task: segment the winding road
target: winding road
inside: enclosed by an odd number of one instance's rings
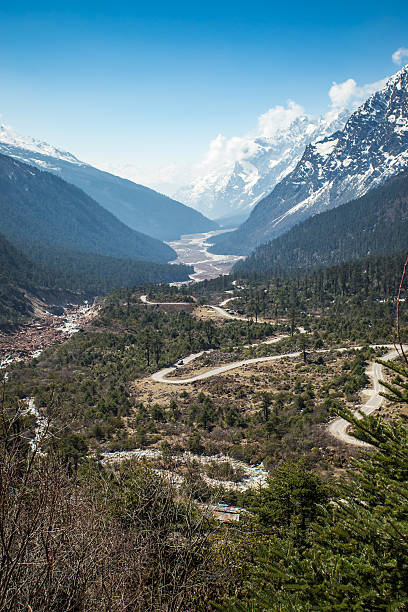
[[[165,377],[170,373],[174,371],[174,367],[166,368],[152,374],[151,378],[156,382],[171,384],[186,384],[191,383],[233,370],[248,365],[262,362],[275,361],[287,357],[297,357],[303,354],[299,351],[288,354],[254,358],[233,362],[222,366],[216,367],[206,372],[183,379],[169,379]],[[205,353],[205,350],[199,353],[193,354],[182,360],[184,365],[178,366],[180,368],[196,359]]]
[[[294,358],[298,357],[302,354],[301,350],[293,353],[244,360],[235,362],[214,368],[207,372],[183,379],[169,379],[165,377],[175,368],[167,368],[153,374],[151,377],[154,381],[169,384],[187,384],[202,380],[247,365],[264,362],[273,361],[285,358]],[[354,416],[358,419],[370,414],[380,407],[384,400],[380,393],[380,381],[383,376],[383,367],[380,363],[373,362],[368,367],[366,372],[372,383],[367,401],[354,411]],[[344,443],[362,447],[368,447],[370,445],[353,437],[347,433],[350,423],[342,418],[338,417],[331,422],[328,426],[328,432],[340,441]],[[357,347],[346,347],[335,349],[320,349],[315,352],[322,353],[332,350],[339,352],[344,352],[347,350],[357,350],[363,347],[355,346]],[[183,364],[187,365],[205,353],[203,351],[192,355],[183,360]],[[398,354],[397,350],[393,350],[382,357],[383,362],[396,358]],[[372,345],[372,348],[391,348],[392,345]]]
[[[166,378],[168,374],[174,371],[174,367],[166,368],[152,374],[151,379],[157,382],[173,385],[180,385],[187,384],[202,380],[248,365],[265,362],[276,361],[285,358],[295,358],[302,355],[302,351],[291,352],[286,354],[255,358],[233,362],[222,366],[216,367],[206,372],[181,379],[172,379]],[[364,404],[358,406],[354,412],[354,416],[358,419],[370,414],[379,408],[385,399],[380,395],[380,381],[383,377],[383,367],[380,363],[373,362],[368,366],[366,373],[371,381],[371,386],[369,390],[369,397]],[[347,433],[350,426],[349,422],[342,418],[338,417],[328,424],[328,432],[341,442],[355,446],[368,447],[368,444],[355,438]],[[332,350],[339,352],[344,352],[348,350],[358,350],[364,347],[360,346],[344,347],[336,349],[320,349],[315,352],[322,353]],[[201,352],[193,354],[183,359],[183,364],[179,368],[190,363],[201,356],[206,352],[211,351],[201,351]],[[381,358],[384,362],[398,357],[398,352],[394,349]],[[372,345],[372,348],[391,348],[393,345]]]
[[[174,371],[174,367],[166,368],[152,374],[151,379],[157,382],[173,385],[183,385],[206,379],[247,365],[278,360],[285,358],[296,358],[303,354],[301,350],[291,353],[243,360],[216,367],[206,372],[182,379],[167,379],[168,374]],[[371,388],[363,392],[369,392],[369,396],[365,403],[357,407],[353,414],[358,420],[375,411],[382,405],[384,399],[380,394],[380,381],[383,377],[383,365],[373,362],[366,368],[366,373],[371,381]],[[339,416],[328,424],[328,431],[334,437],[344,443],[367,448],[370,445],[353,437],[347,433],[350,423]],[[369,346],[373,348],[387,348],[392,350],[382,357],[383,361],[393,360],[398,356],[398,352],[393,345],[379,344]],[[209,306],[227,318],[243,320],[247,319],[229,313],[220,306]],[[323,353],[332,350],[339,352],[362,349],[361,345],[334,349],[318,349],[316,353]],[[183,364],[179,368],[190,363],[209,351],[202,351],[183,358]],[[271,344],[282,339],[287,335],[283,335],[265,341],[258,344]],[[147,295],[140,298],[144,303],[155,304],[147,300]],[[233,298],[229,298],[220,303],[224,305]],[[303,327],[298,329],[302,333],[306,333]]]
[[[229,298],[221,302],[219,306],[213,305],[204,305],[205,308],[210,308],[217,312],[224,317],[228,319],[232,319],[244,321],[253,320],[246,317],[232,314],[226,311],[222,306],[228,302],[237,298]],[[143,303],[149,305],[167,306],[174,305],[191,305],[193,302],[153,302],[148,300],[147,295],[143,295],[139,297]]]
[[[371,380],[372,385],[369,391],[369,397],[366,402],[357,408],[354,412],[354,417],[359,420],[364,416],[370,414],[379,408],[385,399],[380,395],[381,388],[380,381],[383,377],[383,367],[380,363],[373,362],[367,368],[366,373]],[[369,447],[369,444],[359,440],[348,434],[347,431],[350,426],[349,422],[344,419],[339,417],[332,421],[328,427],[328,431],[335,437],[345,443],[351,444],[362,447]],[[398,350],[393,350],[381,358],[384,361],[392,360],[398,356]],[[385,346],[389,348],[390,344]]]

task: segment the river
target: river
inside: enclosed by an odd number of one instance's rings
[[[183,235],[180,240],[173,241],[168,243],[177,253],[178,258],[170,263],[182,263],[194,266],[194,274],[190,274],[190,278],[195,281],[200,281],[215,278],[221,275],[228,274],[231,269],[236,262],[245,257],[232,255],[220,255],[209,253],[208,249],[211,245],[211,237],[233,230],[218,230],[205,233]]]

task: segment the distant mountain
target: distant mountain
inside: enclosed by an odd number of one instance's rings
[[[124,223],[133,229],[159,239],[169,241],[178,239],[182,234],[200,233],[217,229],[218,225],[195,210],[153,190],[100,170],[79,160],[72,154],[55,148],[48,144],[28,137],[23,137],[4,125],[0,125],[0,152],[36,167],[50,172],[81,189]]]
[[[408,251],[408,171],[389,180],[380,187],[370,190],[366,195],[335,208],[309,218],[274,240],[258,247],[247,259],[236,264],[233,273],[254,276],[260,278],[270,277],[285,270],[295,270],[333,265],[370,256],[387,255]]]
[[[316,120],[304,115],[295,119],[288,128],[279,129],[272,137],[258,137],[248,142],[248,146],[243,149],[242,158],[234,163],[228,171],[218,169],[197,178],[189,185],[179,190],[176,197],[213,218],[228,217],[239,214],[248,216],[255,205],[263,198],[268,195],[281,180],[294,169],[302,155],[306,146],[313,141],[328,135],[339,129],[343,128],[351,112],[343,110],[330,112]]]
[[[221,228],[230,229],[228,228],[234,229],[238,227],[247,220],[249,215],[246,213],[240,214],[230,216],[222,217],[216,219],[217,223],[219,224]]]
[[[212,252],[245,254],[257,245],[280,235],[301,221],[315,214],[340,205],[367,192],[408,167],[408,65],[389,79],[385,87],[373,95],[351,115],[344,128],[325,138],[307,146],[301,159],[294,170],[277,185],[271,194],[258,203],[248,219],[237,231],[216,237]]]
[[[31,242],[41,242],[56,246],[95,254],[159,262],[167,262],[176,258],[176,254],[170,247],[155,239],[130,229],[78,188],[49,173],[20,162],[10,157],[0,154],[0,232],[15,244],[25,246]]]

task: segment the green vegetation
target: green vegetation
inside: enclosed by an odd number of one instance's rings
[[[217,462],[213,461],[205,466],[205,472],[208,477],[217,480],[225,481],[240,482],[245,476],[245,471],[241,468],[234,467],[229,461]]]
[[[118,290],[106,299],[102,312],[86,333],[79,333],[63,345],[52,347],[29,364],[16,364],[10,372],[9,392],[19,398],[34,397],[37,407],[51,416],[52,429],[59,432],[59,450],[76,461],[90,449],[101,451],[156,447],[164,441],[170,454],[188,450],[194,453],[210,455],[221,453],[252,464],[264,462],[267,467],[273,468],[283,459],[306,457],[324,470],[344,463],[345,454],[334,451],[330,456],[323,450],[327,443],[322,425],[326,423],[339,402],[356,403],[359,391],[367,384],[365,367],[375,354],[371,349],[343,354],[330,353],[320,354],[316,351],[326,345],[318,332],[306,337],[297,333],[280,343],[244,349],[244,344],[260,341],[283,327],[262,323],[226,320],[217,324],[210,320],[198,320],[186,312],[167,312],[141,304],[139,291]],[[305,349],[306,359],[278,362],[252,374],[208,379],[198,391],[172,390],[158,401],[136,385],[150,373],[175,362],[181,357],[206,349],[216,349],[208,357],[214,356],[214,366],[220,358],[228,362],[238,359]],[[162,286],[156,296],[173,295],[174,291]],[[237,496],[221,494],[225,500],[236,503]]]
[[[194,303],[194,300],[189,291],[189,287],[181,287],[180,289],[174,286],[162,285],[152,285],[148,287],[147,298],[150,301],[161,303],[170,302],[183,302]]]
[[[2,570],[0,574],[0,611],[7,612],[22,610],[35,610],[39,612],[130,610],[140,611],[201,610],[209,609],[212,600],[219,599],[228,580],[229,566],[223,562],[226,555],[217,543],[214,526],[208,514],[199,509],[187,489],[181,490],[148,468],[132,462],[125,463],[115,470],[88,459],[77,467],[67,463],[65,455],[48,447],[46,454],[29,450],[26,437],[29,431],[26,417],[17,408],[2,404],[0,417],[0,556]]]
[[[356,343],[366,342],[373,343],[393,340],[392,330],[395,316],[396,297],[402,268],[406,257],[400,253],[392,256],[370,258],[326,268],[305,272],[296,276],[292,274],[275,275],[266,281],[259,279],[258,275],[251,276],[249,283],[245,282],[245,288],[237,291],[238,299],[233,302],[235,311],[253,316],[255,311],[264,316],[278,319],[283,318],[293,327],[300,324],[313,331],[320,336],[323,342],[332,344],[347,339]]]
[[[82,253],[71,250],[35,243],[30,246],[31,257],[34,261],[47,268],[47,285],[53,287],[62,286],[72,290],[102,295],[116,288],[153,283],[162,283],[184,281],[189,278],[189,274],[193,271],[192,267],[183,265],[163,264],[131,259],[122,259],[89,253]]]
[[[231,321],[221,326],[216,326],[210,321],[199,321],[184,312],[169,314],[152,310],[140,303],[140,292],[129,294],[129,290],[118,290],[107,298],[101,314],[94,323],[93,330],[86,333],[79,333],[63,345],[51,347],[38,358],[27,364],[16,364],[11,373],[11,388],[18,398],[34,396],[38,408],[56,406],[56,427],[65,427],[67,435],[73,433],[83,435],[98,445],[98,441],[109,440],[122,448],[138,446],[154,439],[158,422],[170,420],[167,413],[163,416],[152,407],[152,414],[140,405],[135,418],[134,437],[130,437],[122,419],[136,409],[139,403],[129,390],[132,382],[190,353],[214,347],[226,348],[247,342],[248,327],[246,323]],[[268,324],[251,325],[251,337],[261,339],[273,333],[274,328]]]
[[[82,299],[104,294],[115,287],[144,284],[154,282],[164,282],[185,280],[191,270],[188,266],[162,264],[126,259],[119,259],[47,246],[43,244],[30,244],[30,259],[15,247],[0,234],[0,329],[24,322],[32,315],[33,309],[27,293],[42,300],[46,303],[54,303],[54,300],[77,302]]]
[[[316,476],[297,465],[287,465],[277,470],[271,480],[268,488],[257,494],[251,507],[256,521],[249,521],[248,535],[244,540],[252,544],[247,551],[249,563],[244,586],[237,595],[224,603],[222,608],[233,611],[288,610],[406,610],[408,598],[407,582],[408,528],[408,440],[406,424],[401,422],[390,424],[373,417],[356,422],[350,414],[344,414],[354,425],[358,437],[370,442],[374,448],[361,459],[353,462],[348,481],[334,484],[329,492]],[[403,364],[395,368],[399,375],[389,389],[394,400],[401,401],[401,389],[406,401],[406,386],[408,379],[408,368]]]
[[[237,527],[233,523],[217,529],[202,503],[198,506],[194,500],[203,498],[197,478],[187,476],[176,486],[150,468],[132,460],[111,468],[92,459],[75,460],[53,442],[42,456],[26,444],[32,422],[13,402],[2,405],[0,436],[2,461],[0,465],[0,552],[3,570],[0,577],[0,610],[34,609],[39,610],[145,610],[154,612],[189,609],[199,612],[221,610],[256,612],[263,610],[407,610],[408,476],[408,439],[406,422],[388,423],[372,416],[357,422],[347,411],[338,410],[353,425],[356,435],[374,447],[352,462],[347,479],[323,481],[307,462],[288,462],[278,465],[264,488],[239,495],[239,500],[247,509]],[[387,395],[399,403],[407,404],[408,365],[401,363],[390,367],[394,377],[387,387]],[[71,449],[77,449],[82,441],[71,438]]]

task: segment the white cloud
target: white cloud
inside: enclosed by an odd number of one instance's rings
[[[252,155],[256,150],[256,144],[251,136],[235,137],[228,138],[220,134],[209,143],[209,148],[199,167],[206,172],[216,169],[219,172],[226,172],[233,166],[235,162],[243,159],[248,156]]]
[[[274,137],[281,131],[288,129],[293,122],[299,117],[305,114],[303,107],[289,99],[287,108],[279,105],[272,108],[263,114],[260,115],[258,119],[258,130],[260,135],[266,137]]]
[[[333,108],[355,108],[359,105],[372,94],[382,88],[389,78],[387,77],[376,82],[360,86],[359,87],[354,79],[350,78],[341,83],[334,82],[329,91],[329,95]]]
[[[338,83],[334,82],[329,91],[329,96],[331,100],[333,106],[338,107],[343,107],[347,106],[350,99],[354,94],[357,87],[356,80],[350,78],[342,83]]]
[[[408,48],[402,47],[401,47],[395,51],[392,55],[392,59],[395,64],[400,66],[406,63],[408,60],[404,60],[404,58],[408,58]]]
[[[286,131],[297,118],[304,115],[304,110],[300,105],[293,101],[289,100],[286,107],[279,105],[273,107],[258,117],[257,128],[251,132],[241,136],[236,136],[228,138],[221,134],[210,142],[209,148],[202,161],[197,167],[197,174],[202,175],[214,172],[218,175],[224,174],[232,170],[236,162],[241,162],[255,154],[259,147],[255,139],[259,137],[273,138]]]
[[[171,195],[177,195],[179,189],[193,182],[199,181],[210,184],[214,184],[221,179],[228,180],[228,176],[237,161],[243,163],[255,154],[260,147],[256,140],[260,138],[272,138],[279,142],[282,134],[299,118],[307,116],[305,109],[293,100],[289,100],[285,106],[281,105],[274,106],[259,116],[256,125],[252,131],[240,136],[227,137],[220,133],[210,142],[207,150],[200,163],[180,165],[172,164],[155,168],[142,168],[126,163],[113,165],[108,163],[98,164],[101,168]],[[326,111],[325,118],[327,122],[335,119],[340,111],[345,108],[354,109],[373,93],[384,86],[387,79],[383,79],[374,83],[358,85],[353,78],[348,78],[344,82],[338,83],[334,82],[330,88],[328,93],[331,103]]]

